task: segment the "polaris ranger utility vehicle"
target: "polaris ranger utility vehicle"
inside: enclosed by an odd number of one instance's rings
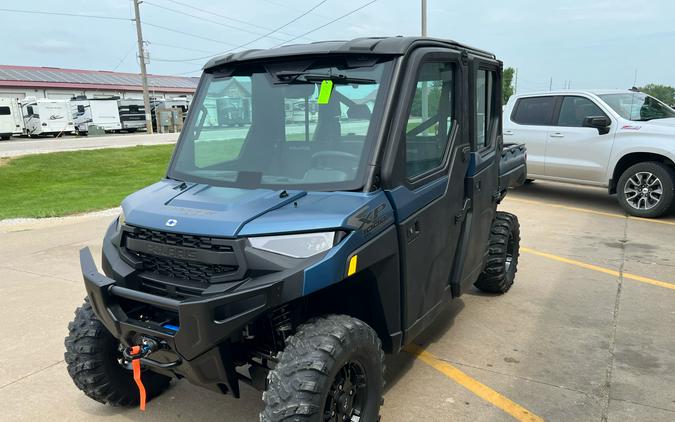
[[[518,261],[519,228],[516,216],[495,210],[509,187],[525,179],[525,149],[519,145],[503,148],[501,133],[501,62],[489,53],[446,40],[398,37],[315,43],[231,54],[211,60],[206,66],[165,179],[125,198],[122,214],[109,226],[103,242],[102,275],[97,271],[89,249],[82,249],[80,258],[88,298],[69,326],[65,357],[72,380],[90,398],[113,405],[134,405],[161,394],[168,386],[171,377],[184,378],[197,385],[239,397],[241,380],[264,391],[262,421],[377,421],[383,393],[383,352],[397,353],[431,323],[445,304],[472,285],[491,293],[505,293],[512,285]],[[228,128],[219,124],[217,100],[238,95],[251,106],[250,125]],[[284,117],[287,100],[318,104],[317,119],[290,122]],[[233,80],[247,89],[225,89]]]

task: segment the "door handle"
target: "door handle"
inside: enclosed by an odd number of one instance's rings
[[[565,135],[559,132],[554,132],[556,133],[551,133],[549,136],[553,138],[563,138],[564,136]]]
[[[507,136],[511,136],[514,135],[514,132],[510,130],[507,130],[503,132],[503,135]]]

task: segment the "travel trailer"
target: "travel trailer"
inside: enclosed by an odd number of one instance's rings
[[[117,131],[122,129],[118,107],[117,98],[94,98],[90,99],[85,96],[79,96],[71,99],[70,104],[75,130],[82,135],[86,135],[89,131],[89,126],[94,125],[99,127],[108,132],[113,131]]]
[[[120,99],[118,102],[118,108],[122,129],[128,132],[134,132],[138,130],[142,130],[146,128],[146,120],[144,102],[142,99]]]
[[[17,100],[13,98],[0,98],[0,139],[7,140],[14,134],[21,134],[23,131],[24,125],[20,107]]]
[[[60,136],[64,133],[69,133],[74,130],[74,126],[71,114],[69,100],[41,99],[37,99],[34,97],[27,97],[20,102],[25,127],[24,134],[34,137],[44,135]]]

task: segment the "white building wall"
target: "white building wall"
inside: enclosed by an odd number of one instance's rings
[[[90,98],[117,96],[124,98],[143,99],[143,95],[140,91],[114,91],[66,89],[51,88],[47,89],[38,88],[36,89],[28,87],[22,88],[12,88],[0,87],[0,97],[22,99],[28,96],[39,98],[64,99],[69,99],[74,96],[81,95],[85,95]],[[159,98],[170,98],[182,95],[181,93],[168,93],[161,91],[151,91],[149,96]],[[193,94],[187,94],[187,97],[191,100]]]

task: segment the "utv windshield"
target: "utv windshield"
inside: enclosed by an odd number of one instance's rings
[[[656,99],[643,93],[636,92],[630,93],[606,94],[599,96],[604,101],[622,117],[629,120],[638,121],[646,121],[656,119],[671,118],[675,118],[675,110],[662,103]]]
[[[204,75],[191,109],[191,115],[184,129],[168,175],[172,178],[220,186],[255,188],[320,190],[354,190],[362,187],[366,164],[376,138],[392,61],[370,60],[365,64],[356,64],[350,59],[334,58],[329,60],[291,61],[261,65],[241,65]]]

